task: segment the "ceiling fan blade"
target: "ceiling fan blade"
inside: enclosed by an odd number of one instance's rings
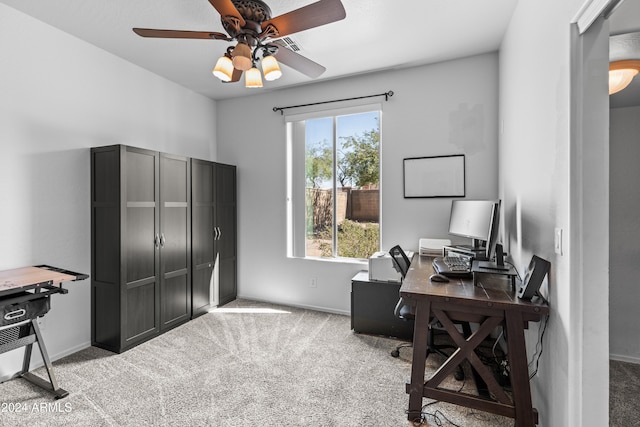
[[[274,55],[278,61],[312,78],[317,78],[326,71],[326,68],[319,64],[285,47],[284,43],[280,41],[274,41],[273,43],[279,46],[278,52]]]
[[[139,28],[133,28],[133,31],[137,34],[143,37],[166,38],[175,38],[198,39],[215,39],[231,41],[231,39],[225,34],[217,32],[190,31],[172,30],[147,29]]]
[[[340,0],[321,0],[316,2],[268,20],[262,23],[262,29],[266,28],[270,24],[276,27],[278,34],[276,37],[282,37],[287,35],[323,25],[344,19],[346,15],[345,9]]]
[[[223,19],[228,16],[232,16],[236,18],[240,21],[240,26],[245,26],[245,21],[244,19],[233,4],[231,0],[209,0],[210,4],[216,9]]]

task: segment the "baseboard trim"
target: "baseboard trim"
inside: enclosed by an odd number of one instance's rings
[[[271,299],[256,298],[256,297],[244,295],[238,295],[237,299],[244,299],[258,302],[262,302],[275,304],[293,307],[312,310],[334,314],[350,316],[350,311],[338,310],[330,308],[319,306],[310,305],[294,303],[289,301],[279,301]]]
[[[636,357],[628,356],[624,355],[610,354],[610,359],[612,360],[630,363],[639,364],[640,364],[640,357]]]
[[[52,363],[58,360],[82,350],[91,347],[91,342],[89,341],[67,349],[53,355],[48,355]],[[33,348],[32,353],[32,361],[30,365],[30,372],[41,367],[44,365],[40,351],[36,348]],[[7,374],[0,376],[0,383],[19,377],[19,372],[12,374]],[[35,344],[36,347],[39,344]],[[54,373],[55,371],[55,365],[54,368]]]

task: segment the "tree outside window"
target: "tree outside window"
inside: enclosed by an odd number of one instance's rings
[[[305,165],[306,191],[305,197],[306,233],[306,256],[338,257],[366,259],[380,248],[380,237],[379,211],[380,205],[379,179],[380,173],[380,140],[379,111],[365,113],[306,120]]]

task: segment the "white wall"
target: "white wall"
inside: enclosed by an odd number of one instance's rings
[[[238,165],[239,277],[238,286],[239,296],[345,313],[350,312],[350,278],[367,265],[286,258],[285,198],[286,192],[285,124],[280,114],[272,111],[273,106],[286,106],[394,91],[395,95],[386,103],[382,97],[382,248],[388,249],[397,243],[410,250],[417,250],[419,237],[447,237],[450,199],[403,199],[403,158],[462,153],[466,154],[466,193],[468,198],[497,198],[497,138],[498,58],[496,52],[458,60],[414,68],[369,74],[236,99],[220,101],[218,105],[218,160]],[[317,288],[309,288],[310,278],[317,278]]]
[[[196,94],[10,8],[0,3],[0,50],[2,57],[0,69],[0,201],[0,270],[38,264],[48,264],[90,274],[90,228],[89,147],[113,144],[126,144],[211,160],[216,160],[216,105],[214,101]],[[50,355],[54,359],[90,345],[90,280],[68,284],[69,294],[52,296],[52,309],[45,319],[44,338]],[[0,355],[0,380],[14,374],[21,368],[22,349]]]
[[[640,324],[637,317],[637,312],[640,305],[640,288],[637,281],[640,276],[640,250],[638,246],[640,239],[640,222],[637,217],[640,210],[640,194],[637,189],[640,178],[640,169],[637,164],[640,157],[640,107],[612,109],[610,113],[610,230],[610,347],[611,357],[615,359],[640,363]]]
[[[504,202],[504,230],[507,247],[516,266],[522,271],[534,253],[552,262],[548,282],[543,289],[549,300],[551,312],[538,373],[531,382],[534,404],[539,410],[541,426],[608,425],[608,362],[607,247],[608,243],[606,206],[607,194],[606,176],[593,188],[592,197],[585,200],[581,180],[587,173],[601,179],[608,168],[607,155],[600,150],[606,147],[606,117],[592,117],[588,107],[580,111],[580,119],[594,124],[593,135],[575,135],[577,118],[572,107],[581,103],[572,71],[572,55],[578,43],[572,41],[572,22],[584,0],[561,1],[519,1],[500,49],[500,118],[503,129],[500,139],[500,195]],[[584,72],[582,84],[593,78],[606,101],[606,57],[596,58],[598,66]],[[572,142],[584,138],[600,138],[598,150],[582,152],[586,157],[600,155],[589,170],[584,169],[583,159]],[[554,254],[554,227],[563,229],[563,255]],[[538,330],[534,325],[528,333],[528,344],[536,343]],[[600,227],[587,230],[581,228],[583,217]],[[585,269],[591,269],[592,275],[587,282],[579,275]],[[585,42],[580,59],[591,59]],[[595,240],[585,257],[582,244]],[[571,247],[576,242],[581,248]]]

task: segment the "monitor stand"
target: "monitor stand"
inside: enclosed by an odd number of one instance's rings
[[[504,254],[503,249],[501,244],[496,244],[496,262],[488,261],[478,261],[478,267],[484,269],[500,271],[507,271],[511,268],[504,265]]]
[[[478,267],[484,269],[500,271],[507,271],[511,268],[504,265],[505,264],[499,265],[498,263],[489,261],[479,261],[478,263]]]

